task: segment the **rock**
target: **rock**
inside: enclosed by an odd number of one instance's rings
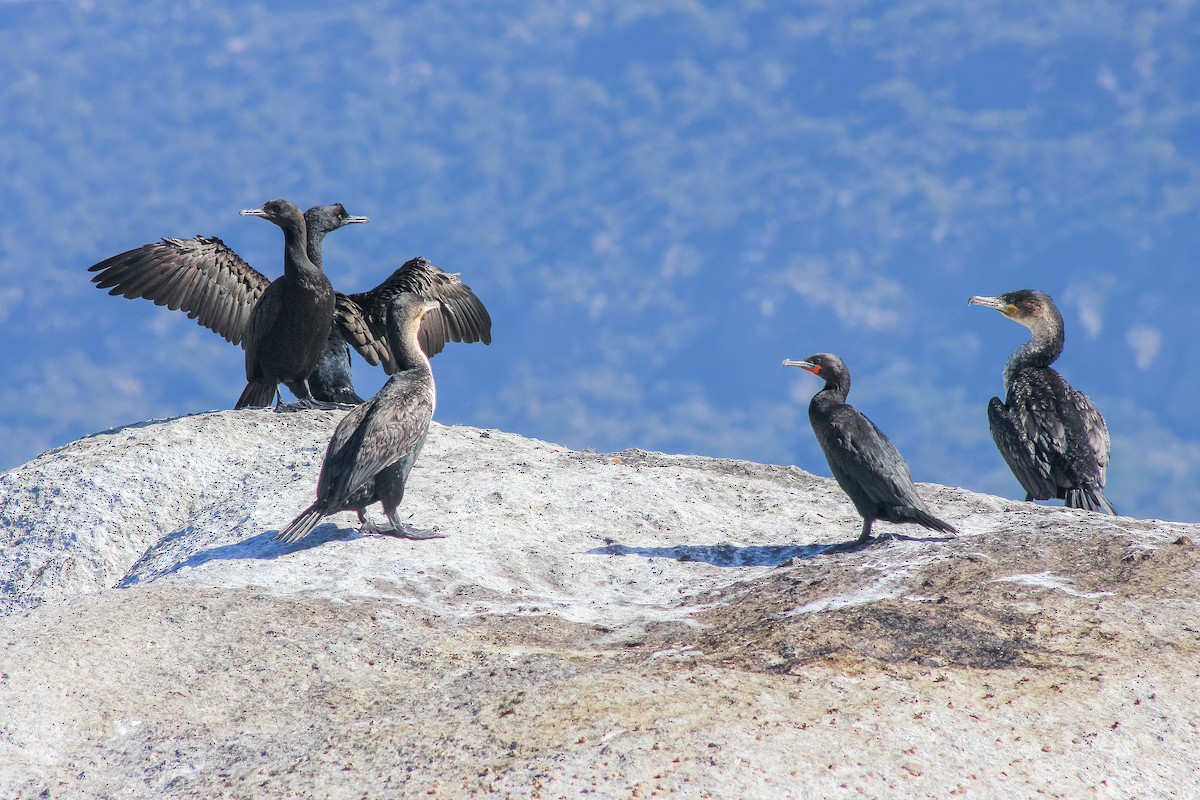
[[[1197,526],[1106,517],[921,484],[931,510],[963,531],[958,539],[928,538],[923,530],[876,524],[903,537],[853,553],[825,549],[856,536],[860,520],[834,483],[790,467],[644,452],[584,453],[498,431],[435,425],[402,507],[417,527],[437,526],[447,538],[420,542],[357,534],[354,514],[332,516],[303,543],[280,547],[271,537],[311,500],[324,446],[342,412],[225,411],[131,426],[80,440],[0,476],[0,744],[0,795],[19,797],[576,797],[1035,796],[1185,796],[1194,790],[1200,648],[1197,547]]]

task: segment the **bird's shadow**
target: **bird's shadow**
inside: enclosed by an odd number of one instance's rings
[[[894,533],[889,533],[863,541],[855,539],[833,544],[762,546],[704,545],[682,545],[670,547],[633,547],[614,542],[586,551],[590,555],[638,556],[645,558],[664,558],[684,562],[703,562],[719,567],[780,567],[826,555],[860,551],[890,540],[929,542],[951,541],[954,537],[915,537]]]
[[[274,559],[281,555],[320,546],[331,540],[351,538],[358,535],[356,529],[341,527],[333,523],[326,523],[318,526],[302,540],[289,544],[275,542],[279,530],[268,530],[248,537],[237,542],[204,549],[170,565],[155,568],[154,563],[158,558],[157,548],[145,554],[114,587],[125,588],[147,582],[213,561],[223,560],[228,561],[257,559],[262,560]],[[167,540],[187,537],[192,532],[189,526]]]
[[[782,546],[684,545],[669,547],[633,547],[617,543],[611,543],[585,552],[592,555],[639,556],[645,558],[662,558],[685,562],[702,562],[721,567],[781,566],[796,559],[805,560],[818,556],[825,552],[828,545]]]

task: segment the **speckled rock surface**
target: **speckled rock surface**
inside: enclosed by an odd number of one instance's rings
[[[854,553],[825,549],[857,535],[858,516],[833,482],[795,468],[643,452],[584,453],[498,431],[435,425],[402,507],[417,527],[437,527],[447,538],[420,542],[357,534],[354,514],[332,516],[305,541],[284,547],[271,537],[311,500],[321,455],[341,412],[226,411],[142,424],[88,437],[0,476],[0,740],[0,796],[25,798],[402,797],[1191,797],[1195,791],[1200,737],[1199,526],[1096,516],[927,485],[919,487],[935,514],[961,528],[958,539],[927,538],[921,529],[875,526],[907,535]]]

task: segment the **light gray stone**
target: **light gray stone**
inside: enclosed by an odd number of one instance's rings
[[[580,452],[498,431],[435,425],[401,508],[415,527],[437,527],[447,538],[417,542],[357,533],[354,514],[336,514],[298,545],[277,546],[272,535],[311,501],[323,449],[341,412],[227,411],[145,423],[81,439],[0,476],[0,716],[0,797],[528,797],[1190,797],[1200,782],[1200,643],[1197,526],[1106,517],[921,484],[931,511],[961,529],[958,539],[926,538],[924,529],[876,524],[907,537],[846,554],[822,549],[857,536],[859,518],[833,481],[789,467],[636,451],[608,454]]]

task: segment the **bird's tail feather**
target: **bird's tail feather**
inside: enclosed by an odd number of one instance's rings
[[[897,523],[913,523],[918,524],[928,529],[956,535],[958,531],[955,527],[922,510],[906,506],[892,506],[887,509],[889,521]]]
[[[235,405],[235,410],[249,407],[263,407],[272,405],[276,394],[276,385],[251,381],[246,386]]]
[[[1095,512],[1108,513],[1114,516],[1119,514],[1101,490],[1091,487],[1067,488],[1064,497],[1066,507],[1077,508]]]
[[[326,514],[318,508],[318,504],[314,503],[299,515],[275,537],[275,540],[285,543],[293,543],[307,536]]]

